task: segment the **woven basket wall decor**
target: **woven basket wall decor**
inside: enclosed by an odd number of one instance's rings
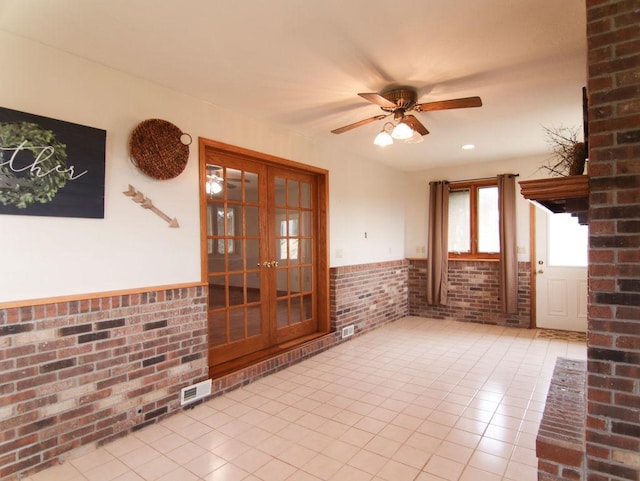
[[[131,134],[130,143],[130,153],[132,162],[145,174],[155,179],[162,180],[174,178],[183,172],[187,164],[191,139],[190,135],[182,132],[178,127],[167,121],[160,119],[149,119],[138,124]],[[184,137],[188,137],[188,143],[183,142]]]

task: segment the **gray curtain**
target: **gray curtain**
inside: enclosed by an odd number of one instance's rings
[[[504,174],[497,177],[498,181],[500,224],[500,295],[502,310],[506,313],[517,313],[518,276],[516,233],[516,215],[515,211],[516,193],[516,187],[515,174]]]
[[[429,183],[429,209],[427,275],[427,304],[432,305],[446,305],[447,301],[448,279],[448,207],[449,190],[447,181],[435,181]]]

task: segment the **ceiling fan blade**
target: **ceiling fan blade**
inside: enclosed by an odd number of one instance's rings
[[[330,131],[335,134],[339,134],[369,123],[379,120],[384,119],[387,115],[380,114],[382,115],[377,115],[373,117],[356,122]]]
[[[416,105],[413,109],[422,112],[429,111],[476,107],[482,107],[482,102],[480,97],[474,96],[476,97],[471,97],[447,100],[440,101],[428,102]]]
[[[429,134],[429,132],[425,126],[413,115],[405,115],[402,121],[407,124],[415,131],[424,136],[425,135]]]
[[[385,98],[377,93],[359,93],[358,95],[367,100],[383,108],[390,108],[392,109],[398,107],[395,103]]]

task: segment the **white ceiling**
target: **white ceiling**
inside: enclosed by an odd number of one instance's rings
[[[190,95],[257,120],[290,129],[296,133],[410,172],[431,167],[545,154],[550,150],[542,127],[578,127],[582,125],[582,87],[586,81],[586,24],[584,0],[122,0],[0,0],[0,28]],[[382,150],[371,143],[385,121],[379,121],[336,136],[330,130],[384,112],[356,95],[360,92],[378,92],[392,85],[416,87],[421,102],[479,95],[484,107],[415,114],[431,132],[420,144],[397,143]],[[478,148],[464,152],[460,146],[471,142]]]

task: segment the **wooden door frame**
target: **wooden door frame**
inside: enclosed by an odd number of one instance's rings
[[[330,330],[330,299],[329,280],[330,276],[329,261],[329,201],[328,170],[240,147],[205,138],[199,136],[199,178],[201,266],[201,281],[208,284],[206,231],[207,207],[207,201],[205,189],[206,175],[207,153],[218,153],[225,156],[249,160],[281,168],[304,172],[315,176],[317,180],[317,193],[315,201],[316,208],[315,213],[318,227],[315,260],[316,264],[318,332],[327,334]]]
[[[536,232],[536,207],[533,203],[529,203],[529,225],[530,229],[529,233],[530,255],[530,328],[534,330],[537,326],[537,303],[536,299],[537,291],[537,271]]]

